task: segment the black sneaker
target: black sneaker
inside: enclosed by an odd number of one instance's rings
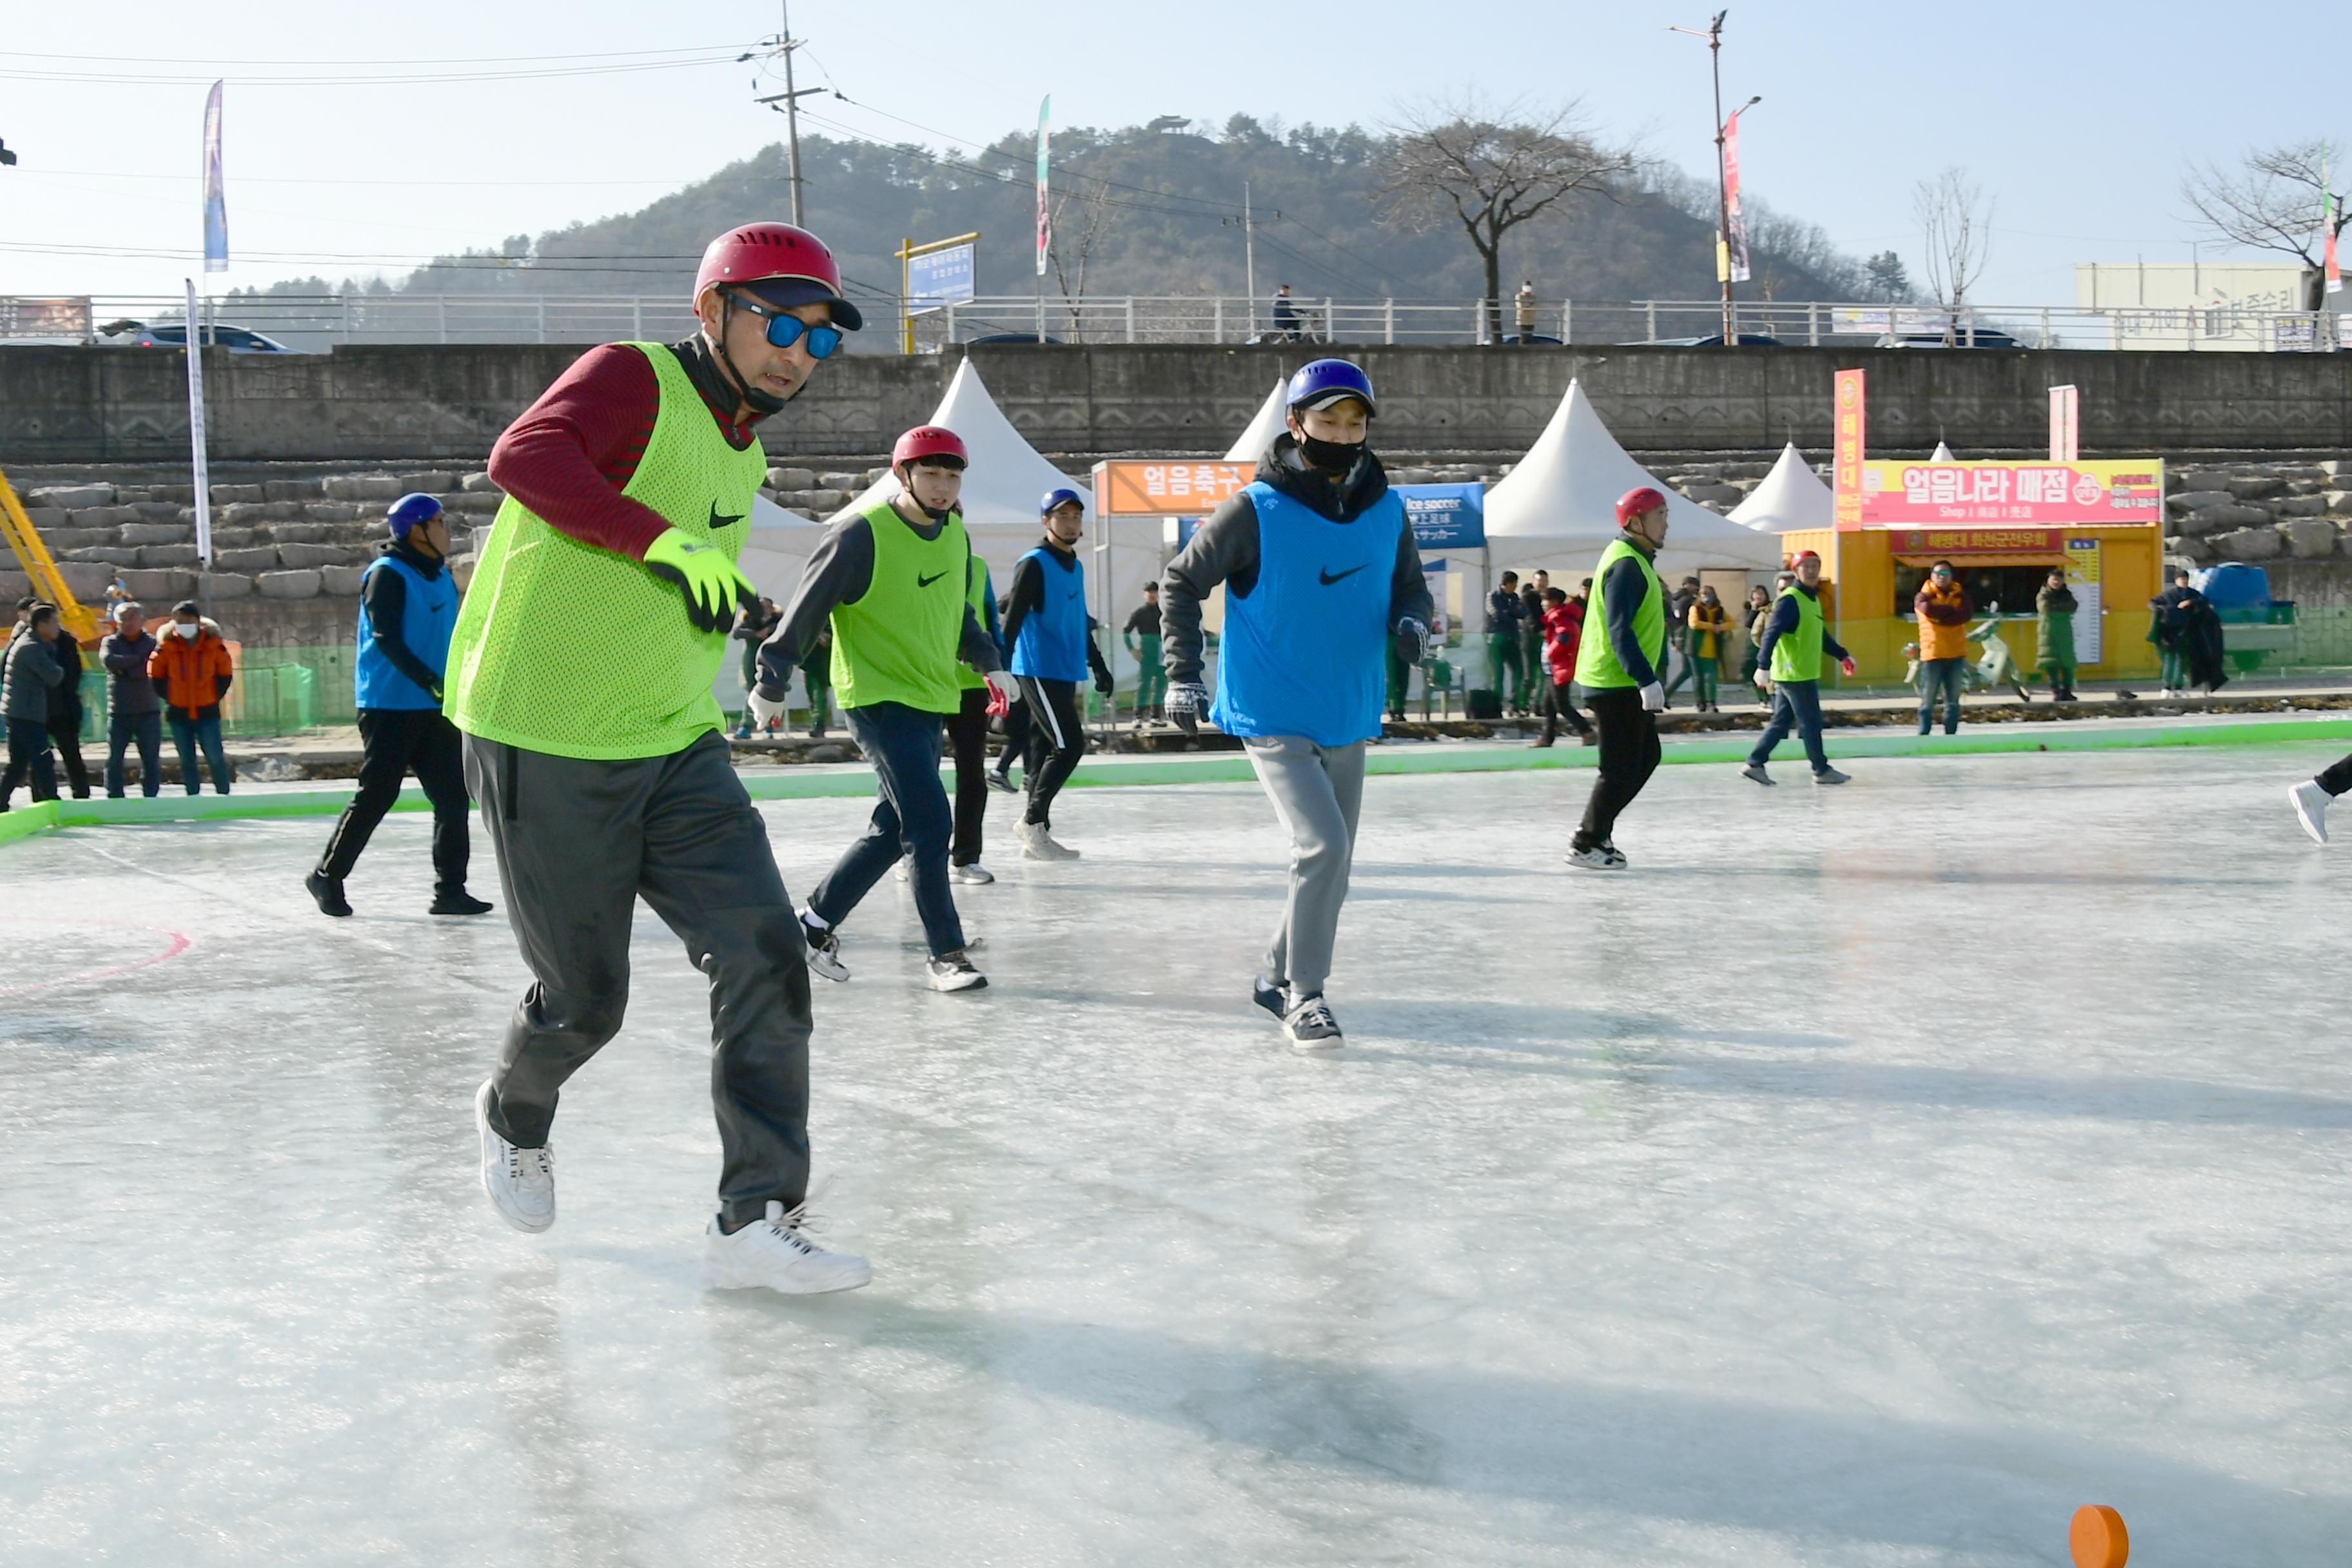
[[[321,913],[332,917],[349,917],[354,912],[344,896],[342,881],[330,878],[321,870],[315,869],[305,878],[304,887],[313,899]]]
[[[986,781],[989,789],[1009,795],[1019,793],[1006,772],[991,770],[987,774]]]
[[[1283,1021],[1284,1034],[1295,1049],[1326,1049],[1344,1046],[1344,1037],[1330,1007],[1320,994],[1301,999],[1285,1016]]]
[[[1284,987],[1261,973],[1253,980],[1252,1001],[1279,1019],[1283,1018],[1287,1009],[1285,995]]]
[[[489,912],[493,907],[489,902],[474,898],[461,888],[454,891],[437,891],[428,909],[428,913],[436,916],[478,916]]]

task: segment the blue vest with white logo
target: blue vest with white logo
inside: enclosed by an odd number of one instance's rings
[[[1085,680],[1089,673],[1087,648],[1087,614],[1085,604],[1084,566],[1074,557],[1041,545],[1027,552],[1022,559],[1037,562],[1043,585],[1042,603],[1024,617],[1012,652],[1011,668],[1015,675],[1076,682]]]
[[[402,623],[393,633],[424,663],[437,674],[446,674],[448,650],[460,603],[460,593],[446,567],[428,578],[396,555],[382,555],[368,565],[362,580],[363,595],[368,575],[387,569],[404,576],[405,592]],[[378,648],[363,596],[357,621],[358,654],[355,675],[355,706],[361,709],[423,710],[440,707],[439,701],[404,673]]]
[[[1213,720],[1226,732],[1244,736],[1299,735],[1321,746],[1339,747],[1372,738],[1381,732],[1386,640],[1391,629],[1391,578],[1406,519],[1402,499],[1392,489],[1351,522],[1336,522],[1260,481],[1245,487],[1258,518],[1259,558],[1256,584],[1245,597],[1227,593]]]

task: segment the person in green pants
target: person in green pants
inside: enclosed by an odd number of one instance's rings
[[[2073,687],[2077,666],[2073,620],[2080,606],[2067,584],[2063,567],[2053,567],[2037,596],[2038,629],[2037,665],[2050,686],[2053,700],[2075,701]]]
[[[1534,715],[1543,708],[1542,692],[1549,684],[1542,619],[1547,606],[1545,595],[1550,586],[1548,571],[1538,569],[1520,590],[1521,607],[1519,681],[1514,705],[1523,713]]]
[[[816,634],[813,651],[802,669],[807,697],[810,722],[809,738],[824,739],[831,718],[831,653],[833,643],[832,630],[828,621]]]
[[[1519,621],[1521,607],[1517,572],[1507,570],[1502,573],[1497,588],[1488,595],[1485,626],[1489,676],[1498,710],[1507,710],[1512,704],[1521,683]]]
[[[1160,719],[1167,681],[1161,660],[1161,615],[1159,600],[1159,584],[1155,579],[1143,584],[1144,602],[1133,611],[1121,634],[1126,648],[1139,662],[1136,695],[1136,719],[1139,728],[1144,721]]]

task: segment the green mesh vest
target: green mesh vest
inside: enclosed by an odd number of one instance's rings
[[[1633,609],[1633,626],[1638,645],[1655,670],[1662,660],[1665,645],[1665,621],[1662,584],[1648,557],[1622,537],[1612,542],[1602,554],[1594,573],[1596,614],[1589,616],[1579,647],[1574,681],[1589,689],[1622,689],[1636,684],[1617,658],[1607,634],[1609,609],[1605,597],[1610,570],[1620,561],[1630,558],[1639,563],[1645,585],[1643,602]]]
[[[1818,599],[1792,586],[1783,589],[1779,596],[1781,600],[1795,599],[1800,615],[1796,630],[1781,636],[1774,642],[1769,671],[1774,681],[1816,681],[1820,679],[1822,650],[1822,619]]]
[[[875,555],[871,583],[856,603],[840,605],[833,611],[832,675],[837,699],[845,710],[893,701],[919,710],[946,714],[959,711],[962,687],[957,664],[962,626],[970,597],[970,547],[961,513],[951,514],[934,540],[922,540],[889,503],[882,502],[861,513],[872,533]]]
[[[469,733],[531,751],[582,759],[617,760],[671,755],[722,722],[711,688],[728,647],[727,633],[698,633],[688,621],[680,592],[632,558],[571,539],[509,496],[499,510],[462,605],[449,650],[446,710],[454,724]],[[740,452],[730,446],[677,356],[662,344],[633,343],[654,369],[660,395],[655,426],[633,478],[623,490],[692,538],[715,544],[734,559],[746,540],[753,499],[765,475],[765,455],[758,439]]]

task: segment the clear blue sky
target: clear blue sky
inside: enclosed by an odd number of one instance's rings
[[[402,268],[410,258],[634,207],[781,137],[782,119],[749,102],[751,67],[730,64],[522,80],[268,85],[256,79],[547,68],[549,55],[726,53],[776,28],[775,5],[732,0],[671,7],[575,0],[555,9],[485,0],[413,0],[404,7],[257,0],[221,7],[116,0],[105,6],[15,7],[0,57],[0,135],[23,161],[0,172],[0,293],[176,291],[191,263],[166,256],[45,253],[196,247],[198,132],[205,80],[227,75],[226,154],[234,267],[226,284]],[[1895,248],[1918,271],[1910,187],[1950,163],[1966,165],[1998,199],[1996,250],[1977,296],[1988,302],[2067,303],[2074,260],[2189,259],[2193,230],[2176,192],[2186,159],[2231,157],[2251,144],[2337,133],[2306,7],[2250,0],[2218,12],[2162,0],[2132,6],[1990,0],[1960,12],[1787,0],[1732,6],[1725,50],[1727,101],[1764,95],[1743,135],[1748,188],[1785,211],[1820,222],[1851,253]],[[1055,0],[983,5],[921,0],[795,0],[793,19],[818,81],[910,120],[980,142],[1028,123],[1049,90],[1058,123],[1129,124],[1160,113],[1377,125],[1411,100],[1467,89],[1539,104],[1580,95],[1600,125],[1696,173],[1711,168],[1706,47],[1665,25],[1705,25],[1704,0],[1632,0],[1608,5],[1324,3],[1310,6],[1201,0],[1173,7]],[[827,100],[811,105],[829,121],[889,140],[926,138],[881,114]],[[530,56],[538,63],[394,66]],[[66,80],[70,73],[184,80]]]

